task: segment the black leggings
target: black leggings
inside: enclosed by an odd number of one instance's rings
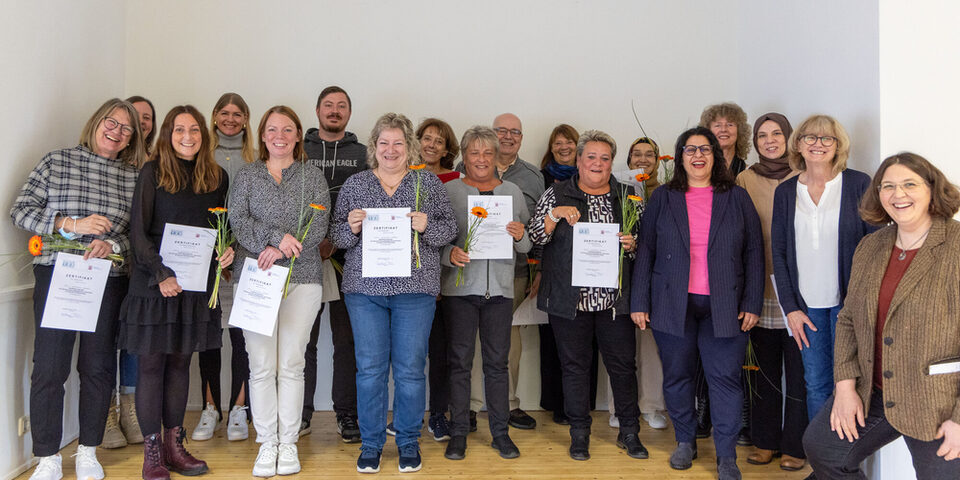
[[[161,431],[161,424],[167,428],[182,426],[188,396],[189,382],[189,369],[192,354],[169,354],[157,353],[139,355],[139,376],[136,394],[136,412],[143,436],[148,436]]]
[[[232,347],[231,362],[231,393],[228,411],[235,405],[241,391],[248,392],[247,384],[249,377],[249,370],[248,355],[245,348],[245,342],[242,329],[231,327],[228,331]],[[219,417],[224,416],[221,407],[221,384],[220,380],[221,370],[221,348],[198,352],[198,358],[201,380],[201,405],[207,405],[206,392],[209,387]],[[249,406],[249,394],[245,394],[244,405]]]

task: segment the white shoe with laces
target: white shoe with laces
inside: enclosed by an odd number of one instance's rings
[[[227,437],[228,441],[239,441],[246,440],[249,434],[248,430],[246,406],[234,405],[229,414],[227,429]]]
[[[62,480],[62,457],[58,454],[44,457],[39,457],[39,463],[30,477],[30,480]]]
[[[104,472],[96,456],[96,447],[91,447],[82,445],[78,445],[77,452],[73,455],[75,458],[75,468],[78,480],[103,480],[105,476]]]
[[[269,478],[276,475],[277,471],[277,467],[278,447],[276,443],[270,442],[266,442],[261,444],[257,458],[252,472],[253,476]]]
[[[612,428],[619,428],[620,425],[619,420],[617,416],[613,414],[612,414],[610,415],[609,416],[609,426]]]
[[[277,475],[291,475],[300,472],[301,468],[298,456],[298,452],[296,444],[288,443],[283,443],[279,445],[279,450],[276,471]]]
[[[218,425],[218,414],[216,408],[211,404],[207,403],[201,414],[199,421],[196,427],[192,432],[191,439],[195,441],[204,441],[212,438]]]
[[[642,417],[651,428],[660,430],[667,428],[668,424],[666,417],[660,412],[652,412],[650,413],[642,413]]]

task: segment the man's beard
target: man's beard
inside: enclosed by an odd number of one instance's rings
[[[346,124],[339,126],[330,126],[322,122],[320,124],[321,129],[328,133],[332,133],[336,134],[345,132]]]

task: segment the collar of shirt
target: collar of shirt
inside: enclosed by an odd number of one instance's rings
[[[517,161],[519,157],[517,156],[516,156],[511,163],[505,166],[502,166],[498,163],[496,167],[497,168],[497,172],[500,178],[502,179],[507,170],[509,170]]]

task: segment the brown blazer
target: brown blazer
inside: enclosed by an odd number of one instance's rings
[[[884,411],[890,424],[902,434],[924,441],[932,441],[940,425],[949,418],[960,424],[960,372],[931,376],[926,373],[930,364],[954,358],[960,359],[960,222],[935,218],[925,241],[905,273],[894,294],[883,330]],[[834,380],[855,379],[857,391],[864,405],[864,411],[868,411],[873,378],[874,343],[879,290],[896,238],[896,225],[891,225],[863,238],[854,255],[848,293],[836,324]]]

